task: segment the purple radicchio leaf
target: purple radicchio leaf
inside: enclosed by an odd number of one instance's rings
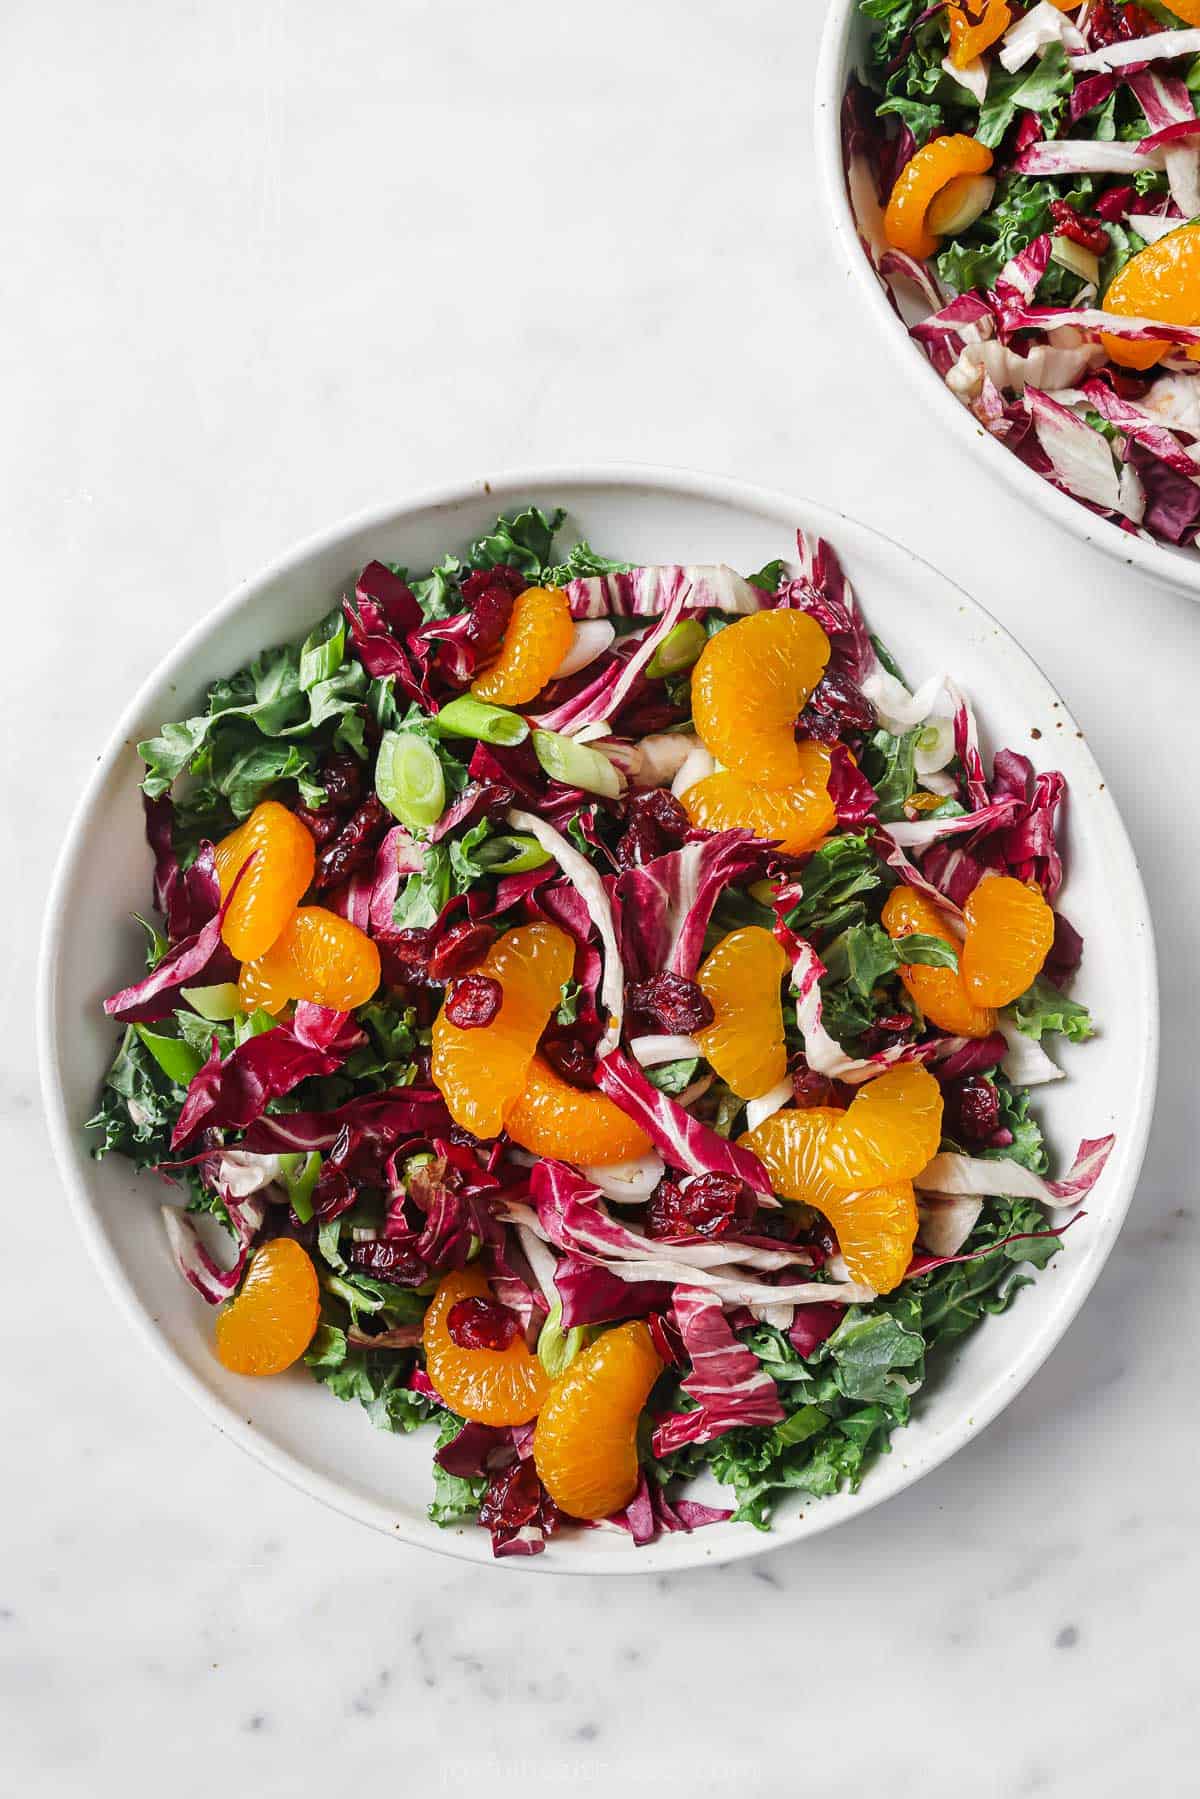
[[[291,1091],[304,1078],[335,1073],[351,1050],[365,1043],[365,1035],[352,1024],[349,1015],[302,1003],[293,1026],[282,1025],[246,1040],[222,1060],[215,1035],[209,1059],[191,1081],[170,1141],[174,1149],[187,1142],[202,1128],[242,1129],[259,1119],[271,1101]]]
[[[674,1295],[674,1315],[693,1369],[681,1382],[682,1390],[697,1402],[695,1410],[672,1414],[658,1423],[653,1436],[653,1453],[660,1458],[689,1443],[705,1443],[731,1429],[768,1426],[779,1422],[785,1417],[776,1386],[755,1355],[735,1338],[717,1296],[700,1288],[679,1286]]]
[[[758,1158],[693,1117],[671,1097],[652,1086],[638,1065],[623,1051],[618,1049],[597,1062],[596,1077],[598,1087],[644,1129],[669,1165],[694,1173],[716,1172],[728,1174],[745,1183],[755,1192],[773,1202],[771,1182]]]
[[[661,971],[669,971],[691,980],[700,964],[708,922],[720,892],[760,866],[763,849],[749,830],[738,829],[712,834],[621,872],[612,885],[613,909],[627,981],[642,981]]]

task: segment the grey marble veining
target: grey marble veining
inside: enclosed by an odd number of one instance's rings
[[[160,1792],[197,1799],[231,1783],[262,1798],[391,1787],[481,1795],[885,1791],[896,1799],[1191,1791],[1197,1709],[1194,1322],[1199,1294],[1194,1128],[1197,855],[1191,813],[1198,619],[1189,601],[1154,592],[1023,510],[941,440],[873,336],[823,234],[809,142],[809,89],[822,6],[778,3],[488,7],[471,0],[85,6],[9,8],[0,61],[0,143],[8,171],[3,292],[5,635],[0,722],[5,752],[0,1160],[5,1176],[0,1340],[0,1787],[38,1799]],[[999,613],[1041,661],[1081,720],[1128,819],[1153,902],[1164,978],[1164,1056],[1157,1125],[1129,1227],[1084,1312],[1042,1373],[980,1440],[891,1505],[813,1544],[726,1570],[632,1582],[522,1580],[392,1546],[277,1483],[213,1432],[142,1355],[73,1238],[39,1118],[28,1016],[45,883],[75,795],[121,699],[196,615],[289,542],[354,509],[441,479],[513,464],[629,457],[714,468],[831,500],[912,545]]]

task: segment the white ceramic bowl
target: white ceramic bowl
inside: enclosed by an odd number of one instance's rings
[[[840,127],[841,106],[849,75],[860,67],[868,27],[855,0],[830,0],[817,65],[814,116],[818,170],[837,250],[876,325],[888,341],[895,363],[905,371],[943,429],[1011,488],[1019,498],[1037,508],[1069,532],[1117,560],[1177,590],[1200,597],[1200,552],[1133,535],[1052,486],[985,430],[945,384],[893,310],[861,246],[846,191]]]
[[[115,1042],[99,1003],[140,965],[140,935],[128,914],[146,906],[150,877],[133,743],[199,702],[208,681],[245,663],[259,648],[294,635],[333,604],[362,564],[376,556],[420,567],[476,535],[500,510],[520,502],[567,506],[572,527],[604,550],[647,561],[719,561],[748,571],[792,549],[798,522],[833,541],[869,615],[913,680],[944,667],[975,697],[986,748],[1012,743],[1065,770],[1071,788],[1066,910],[1089,940],[1079,991],[1103,1025],[1099,1039],[1063,1056],[1072,1077],[1038,1095],[1056,1156],[1069,1161],[1080,1137],[1118,1133],[1114,1155],[1064,1251],[1010,1309],[971,1336],[859,1492],[783,1509],[772,1537],[729,1523],[637,1550],[614,1532],[585,1532],[553,1542],[544,1556],[503,1564],[548,1572],[650,1572],[734,1559],[826,1530],[901,1490],[977,1434],[1028,1381],[1077,1312],[1113,1245],[1137,1178],[1151,1114],[1157,1043],[1157,1002],[1151,924],[1130,844],[1086,744],[1040,671],[994,620],[930,566],[857,522],[815,505],[722,480],[638,469],[517,474],[443,491],[357,519],[315,537],[225,600],[155,671],[118,721],[69,829],[48,907],[40,977],[40,1057],[50,1130],[75,1217],[118,1303],[150,1350],[219,1429],[297,1486],[396,1538],[483,1562],[491,1560],[488,1536],[477,1528],[443,1532],[428,1521],[430,1434],[394,1437],[375,1430],[359,1407],[335,1401],[300,1370],[260,1383],[227,1374],[212,1354],[212,1311],[181,1281],[168,1254],[158,1214],[161,1191],[117,1156],[93,1162],[82,1131]]]

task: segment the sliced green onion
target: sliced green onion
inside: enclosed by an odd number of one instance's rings
[[[572,738],[555,732],[536,730],[533,734],[533,746],[540,765],[548,776],[566,785],[614,799],[620,796],[621,786],[619,776],[611,761],[600,752],[578,742]]]
[[[926,226],[934,236],[956,236],[967,230],[991,204],[996,184],[991,176],[975,174],[955,176],[936,195],[926,212]]]
[[[444,775],[437,753],[424,738],[411,731],[387,731],[380,740],[376,766],[376,793],[389,812],[410,829],[424,829],[436,822],[444,808],[446,795]]]
[[[684,620],[675,626],[661,642],[646,667],[646,677],[653,679],[680,673],[692,667],[698,659],[707,642],[707,635],[702,624],[697,620]]]
[[[1065,237],[1053,236],[1051,240],[1050,260],[1065,268],[1083,281],[1097,285],[1100,278],[1100,263],[1095,253]]]
[[[277,1027],[279,1020],[260,1006],[247,1014],[239,1014],[233,1021],[235,1046],[239,1047],[244,1042],[253,1037],[265,1034]]]
[[[491,873],[508,875],[526,872],[543,866],[553,859],[536,838],[523,834],[500,834],[484,840],[473,852],[473,859],[477,865]]]
[[[185,1040],[151,1031],[143,1024],[134,1024],[134,1030],[160,1068],[175,1085],[185,1089],[202,1065],[202,1059]]]
[[[282,1180],[295,1215],[303,1223],[309,1222],[313,1215],[312,1195],[320,1175],[323,1158],[319,1151],[281,1154],[279,1158]]]
[[[519,714],[507,709],[479,701],[467,695],[456,698],[440,709],[433,722],[439,733],[510,747],[523,743],[530,732],[528,722]]]
[[[181,996],[194,1011],[209,1022],[218,1022],[231,1019],[239,1015],[243,1009],[239,999],[239,991],[236,983],[229,982],[212,985],[181,988]]]
[[[536,1353],[547,1375],[554,1380],[564,1372],[591,1337],[589,1328],[576,1326],[564,1332],[561,1324],[562,1306],[560,1301],[556,1301],[545,1321],[539,1335]]]

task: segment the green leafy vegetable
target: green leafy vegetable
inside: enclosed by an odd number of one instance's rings
[[[1004,1311],[1025,1280],[1019,1265],[1043,1266],[1058,1249],[1058,1237],[1046,1235],[1040,1208],[1030,1201],[988,1201],[965,1250],[986,1252],[976,1259],[945,1266],[904,1284],[899,1291],[867,1307],[850,1308],[836,1330],[805,1360],[778,1329],[761,1324],[741,1337],[776,1383],[786,1418],[769,1431],[731,1431],[705,1445],[688,1447],[650,1466],[661,1482],[709,1467],[716,1478],[733,1486],[737,1502],[736,1517],[766,1530],[778,1501],[789,1491],[826,1496],[845,1486],[856,1489],[875,1456],[888,1450],[892,1431],[908,1422],[914,1394],[925,1381],[930,1354],[972,1328],[983,1316]],[[1033,1230],[1043,1235],[998,1247],[1003,1239]]]
[[[803,897],[786,915],[786,922],[791,929],[805,935],[834,932],[849,923],[862,922],[866,916],[863,901],[868,894],[879,894],[883,883],[882,866],[866,835],[843,834],[831,837],[810,857],[803,870]]]
[[[1045,47],[1037,60],[1010,75],[996,60],[991,63],[986,98],[980,110],[976,139],[995,150],[1019,111],[1029,111],[1038,115],[1048,136],[1056,136],[1065,100],[1075,84],[1062,43],[1054,42]]]
[[[914,755],[920,731],[919,727],[899,737],[881,729],[873,733],[864,747],[861,763],[863,772],[877,792],[878,800],[876,815],[882,822],[893,822],[904,817],[903,806],[915,788]]]
[[[499,517],[492,531],[472,544],[467,559],[471,567],[481,569],[504,565],[513,567],[529,577],[541,576],[550,564],[553,540],[566,515],[563,509],[556,509],[549,517],[537,507],[531,506],[520,512]]]
[[[1092,177],[1076,177],[1071,183],[1007,174],[999,177],[991,206],[967,231],[946,243],[934,261],[941,282],[956,292],[991,289],[1004,265],[1028,246],[1034,238],[1052,229],[1051,202],[1061,199],[1082,211],[1090,210],[1098,185]],[[1079,278],[1051,263],[1039,286],[1039,298],[1051,304],[1073,298]]]
[[[475,1515],[483,1499],[488,1484],[486,1475],[466,1477],[455,1476],[444,1469],[435,1461],[433,1465],[434,1497],[428,1509],[430,1518],[441,1526],[453,1524]],[[455,1439],[464,1427],[464,1421],[446,1411],[440,1419],[435,1448],[440,1448]]]
[[[1083,1042],[1095,1034],[1092,1020],[1086,1007],[1068,997],[1042,976],[1038,976],[1030,988],[1012,1004],[1011,1010],[1018,1028],[1026,1035],[1038,1041],[1045,1033],[1061,1033],[1073,1042]]]
[[[660,1064],[644,1070],[645,1075],[650,1084],[658,1090],[674,1097],[684,1092],[697,1077],[701,1061],[700,1057],[691,1057]]]

